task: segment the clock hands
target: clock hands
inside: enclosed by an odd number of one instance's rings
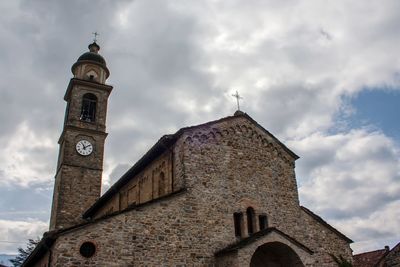
[[[76,146],[77,152],[82,155],[86,156],[91,154],[93,150],[93,146],[89,141],[85,140],[82,140],[78,142]]]
[[[82,143],[83,149],[86,150],[86,148],[91,146],[91,144],[89,144],[85,146],[86,145]]]

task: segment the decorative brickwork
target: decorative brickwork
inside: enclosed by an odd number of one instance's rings
[[[133,205],[143,204],[144,203],[171,193],[172,191],[172,152],[166,152],[150,164],[141,172],[131,178],[129,182],[120,189],[118,194],[115,194],[94,216],[94,218],[98,218],[108,214],[121,211]]]

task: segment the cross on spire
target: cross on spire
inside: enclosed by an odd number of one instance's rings
[[[94,36],[94,37],[93,41],[96,42],[97,40],[97,36],[101,34],[96,33],[98,32],[96,31],[92,33]]]
[[[240,112],[240,102],[239,104],[240,99],[242,99],[244,98],[240,96],[237,90],[236,93],[232,95],[232,96],[236,98],[237,103],[237,107]]]

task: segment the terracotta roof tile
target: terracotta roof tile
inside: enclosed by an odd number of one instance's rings
[[[378,263],[380,259],[386,255],[388,251],[388,249],[384,248],[386,249],[377,250],[363,253],[354,255],[353,258],[354,261],[353,266],[356,267],[373,267]]]

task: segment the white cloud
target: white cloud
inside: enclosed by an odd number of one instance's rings
[[[7,186],[28,186],[31,184],[37,184],[49,181],[53,174],[52,172],[55,167],[54,163],[56,159],[50,158],[54,155],[57,148],[57,144],[47,136],[40,137],[34,132],[30,128],[26,122],[22,122],[17,128],[16,132],[11,136],[7,136],[7,138],[0,138],[0,145],[2,149],[0,153],[0,185]]]
[[[379,207],[377,209],[373,210],[361,218],[359,217],[353,217],[342,220],[332,220],[333,224],[334,224],[354,238],[355,242],[352,246],[354,253],[359,253],[372,250],[381,249],[383,248],[383,244],[391,247],[391,248],[398,244],[400,233],[399,223],[400,219],[400,200],[395,200]]]
[[[2,220],[0,218],[0,235],[1,239],[0,246],[0,251],[5,254],[16,254],[16,248],[19,247],[26,248],[26,244],[28,243],[28,239],[34,239],[41,238],[43,234],[48,228],[48,223],[46,222],[30,219],[24,221]]]
[[[371,132],[364,129],[360,129],[344,133],[330,135],[317,133],[303,139],[289,142],[291,147],[303,157],[298,161],[297,176],[300,183],[299,190],[302,203],[331,221],[358,243],[354,247],[357,252],[370,248],[372,244],[377,244],[390,241],[394,234],[399,234],[399,225],[400,215],[398,211],[400,207],[400,152],[398,144],[380,132]]]

